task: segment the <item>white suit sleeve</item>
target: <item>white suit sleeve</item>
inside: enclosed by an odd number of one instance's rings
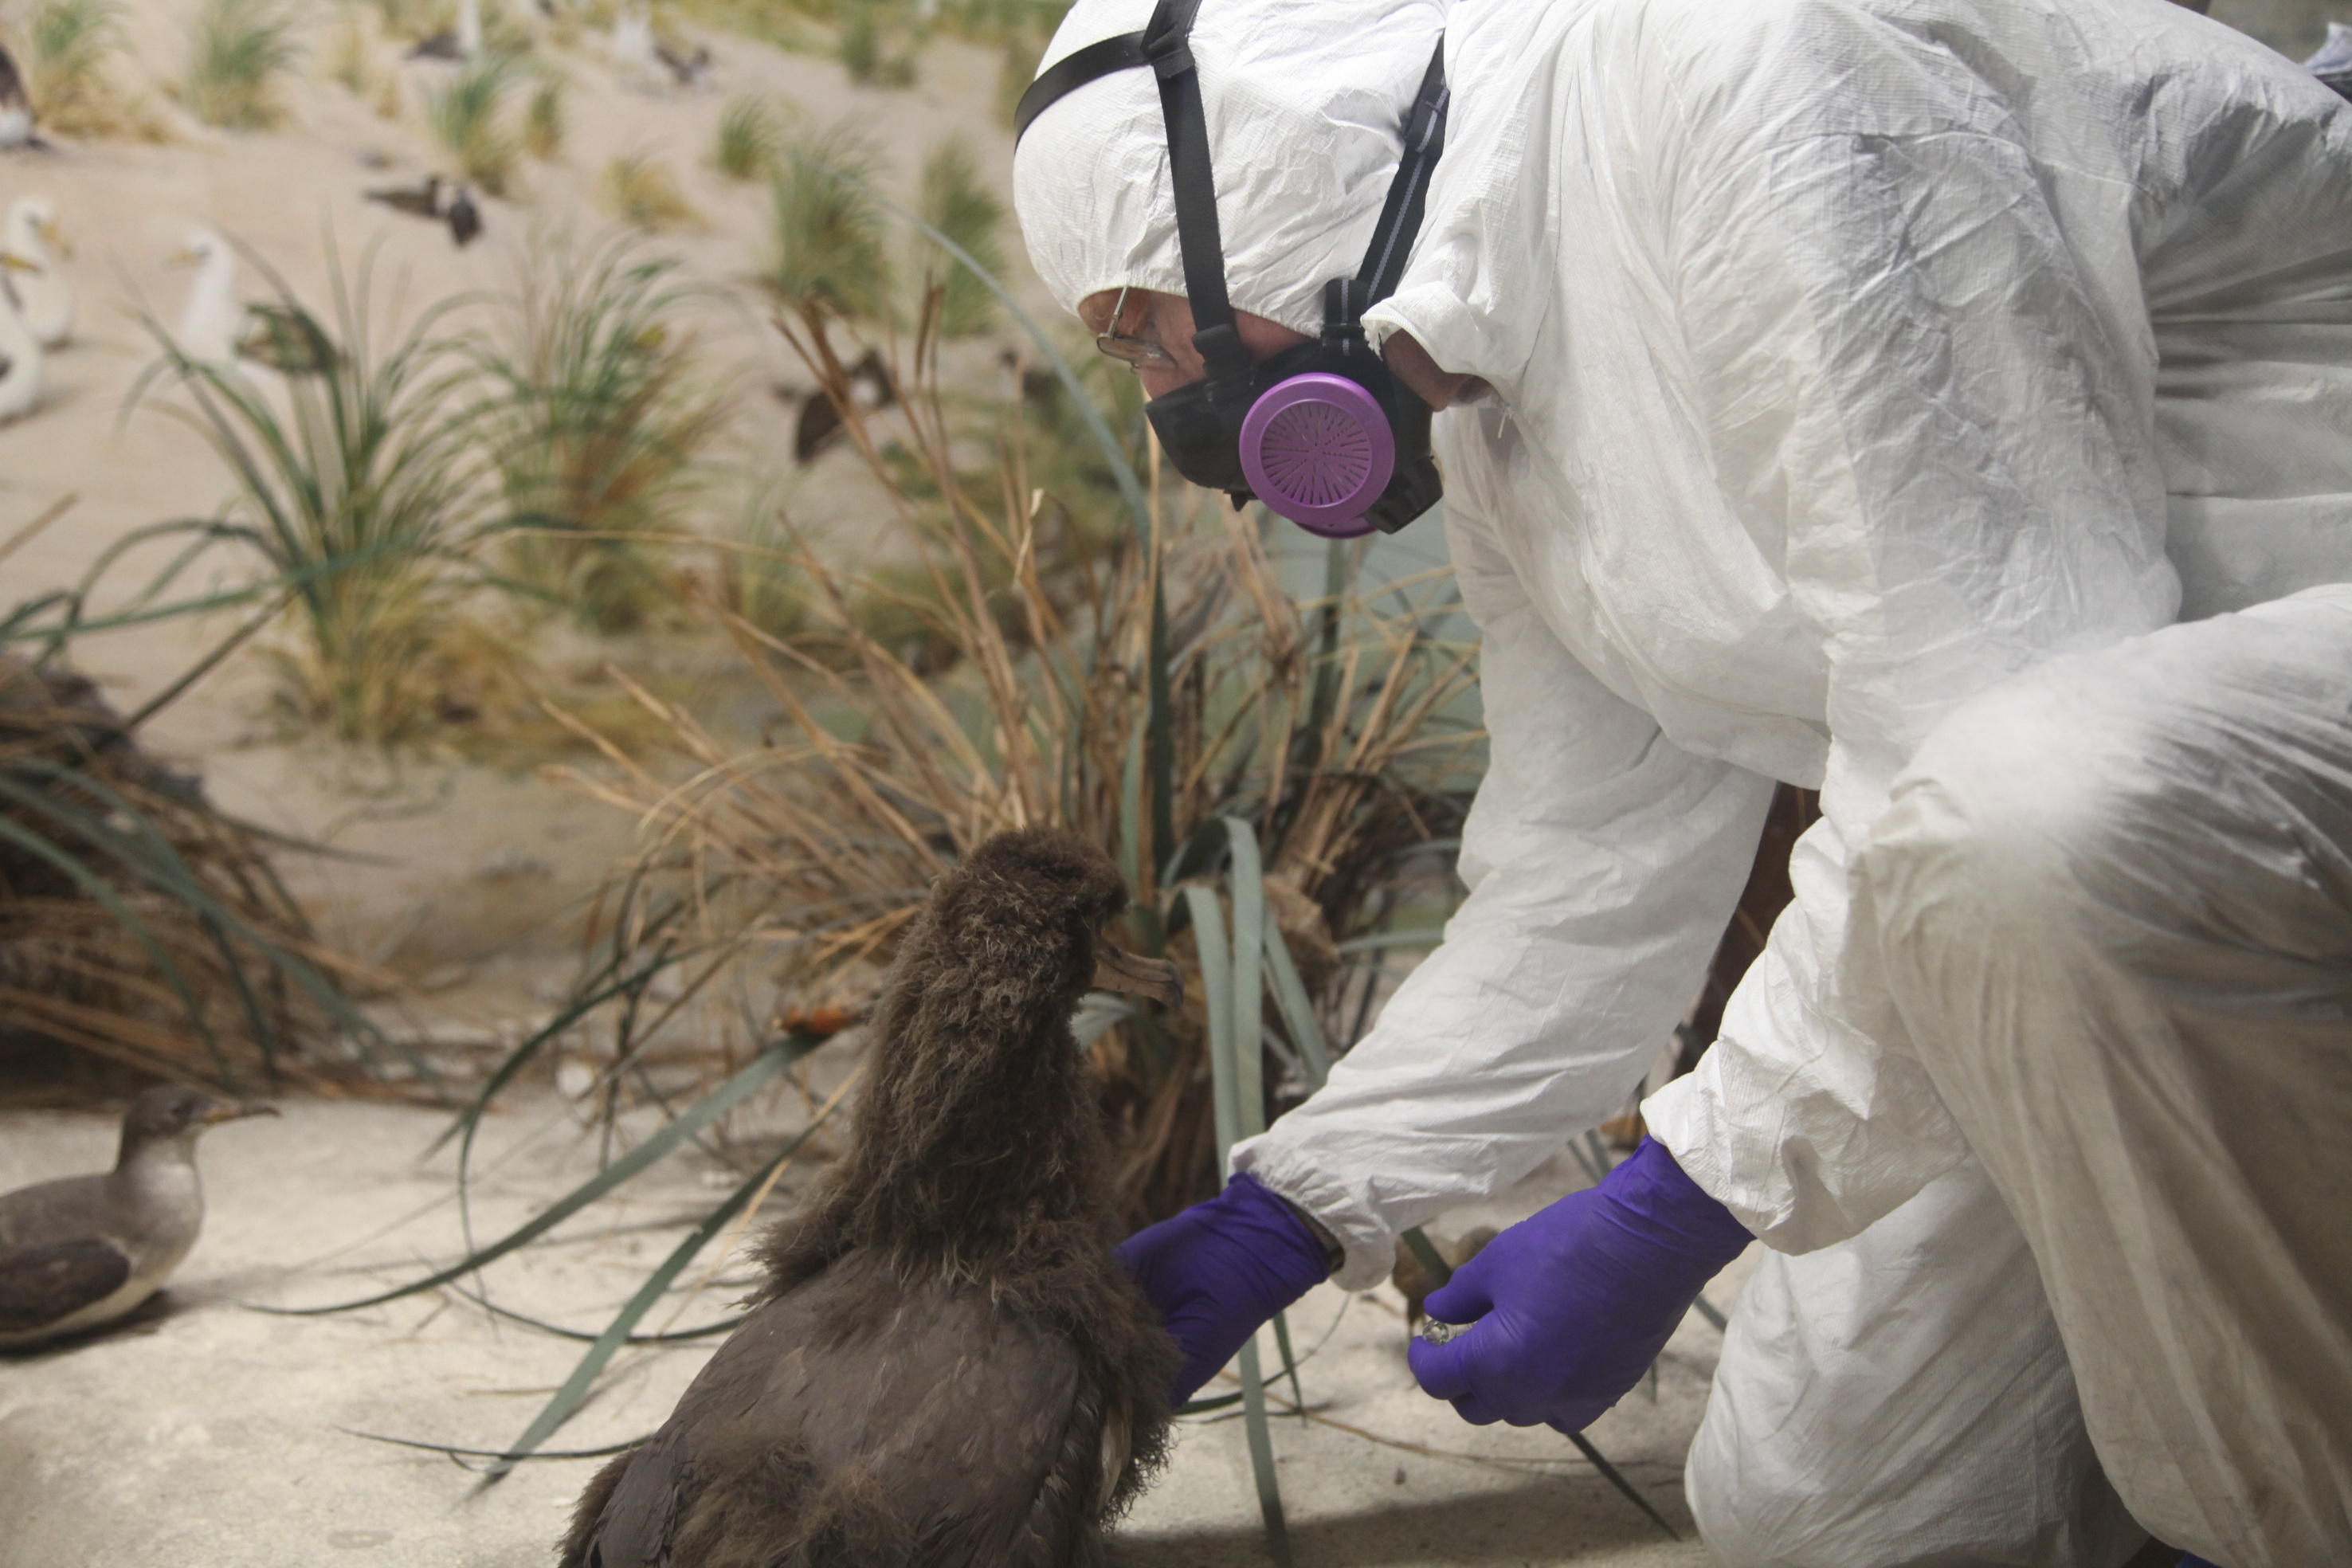
[[[1327,1087],[1261,1137],[1236,1146],[1233,1163],[1318,1217],[1346,1247],[1341,1285],[1367,1289],[1390,1273],[1397,1232],[1449,1208],[1486,1197],[1528,1173],[1577,1133],[1617,1111],[1688,1004],[1745,879],[1770,795],[1769,780],[1673,746],[1652,718],[1605,690],[1561,646],[1462,505],[1449,503],[1449,536],[1465,599],[1482,633],[1481,680],[1492,758],[1465,830],[1461,871],[1471,891],[1434,950],[1389,1002],[1374,1029],[1336,1065]]]

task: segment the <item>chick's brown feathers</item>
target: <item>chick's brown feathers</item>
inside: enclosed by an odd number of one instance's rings
[[[942,879],[901,947],[873,1017],[868,1072],[846,1156],[760,1249],[767,1272],[753,1312],[706,1367],[659,1434],[604,1468],[583,1498],[562,1561],[572,1568],[1073,1568],[1100,1561],[1103,1530],[1140,1489],[1163,1455],[1176,1350],[1117,1260],[1108,1144],[1068,1020],[1092,979],[1102,928],[1127,907],[1125,885],[1101,852],[1060,831],[1032,830],[992,837]]]

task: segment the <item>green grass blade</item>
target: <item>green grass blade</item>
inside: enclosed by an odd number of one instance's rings
[[[1205,1010],[1209,1026],[1219,1171],[1226,1171],[1233,1142],[1263,1128],[1262,1070],[1244,1073],[1243,1058],[1261,1065],[1258,957],[1263,944],[1264,893],[1255,836],[1246,824],[1225,818],[1224,825],[1234,856],[1233,884],[1237,931],[1230,946],[1214,891],[1196,885],[1183,889],[1202,963]],[[1270,1552],[1278,1568],[1290,1568],[1290,1551],[1273,1451],[1256,1343],[1254,1337],[1242,1346],[1239,1362],[1244,1422],[1253,1470]],[[1297,1376],[1285,1340],[1285,1360]]]
[[[1400,1237],[1433,1282],[1433,1290],[1441,1288],[1450,1280],[1453,1270],[1422,1229],[1418,1226],[1407,1228]]]
[[[530,1454],[575,1413],[587,1396],[598,1374],[628,1339],[634,1327],[663,1295],[685,1267],[759,1194],[771,1176],[790,1160],[831,1115],[830,1106],[770,1160],[743,1182],[687,1237],[641,1286],[589,1349],[565,1382],[508,1452],[487,1469],[487,1479],[496,1480],[509,1471],[516,1460]]]
[[[1276,1004],[1297,1055],[1310,1091],[1320,1089],[1328,1079],[1331,1060],[1326,1040],[1287,944],[1277,924],[1270,920],[1265,926],[1264,949]]]
[[[1262,864],[1255,831],[1246,821],[1228,816],[1221,819],[1227,834],[1232,858],[1230,881],[1234,915],[1233,956],[1231,975],[1233,1068],[1239,1136],[1246,1138],[1265,1131],[1263,986],[1263,954],[1267,924]]]
[[[48,841],[5,816],[0,816],[0,841],[12,843],[65,873],[83,891],[107,910],[147,953],[175,994],[226,1082],[235,1076],[205,1017],[190,984],[154,935],[103,880]]]
[[[1591,1442],[1580,1431],[1568,1434],[1570,1440],[1585,1458],[1618,1490],[1655,1523],[1670,1539],[1679,1541],[1679,1535],[1656,1510]]]
[[[1286,1314],[1277,1312],[1272,1321],[1284,1373],[1290,1380],[1293,1403],[1302,1419],[1306,1414],[1306,1404],[1298,1374],[1298,1363],[1293,1349]]]
[[[1232,1145],[1240,1139],[1240,1107],[1234,1061],[1231,952],[1225,938],[1224,922],[1213,889],[1192,885],[1182,889],[1195,934],[1195,944],[1200,958],[1213,1071],[1213,1095],[1219,1180],[1223,1183]]]
[[[1243,1344],[1239,1357],[1244,1421],[1251,1463],[1270,1554],[1278,1568],[1290,1568],[1291,1559],[1286,1526],[1276,1470],[1256,1346],[1254,1337]]]
[[[1170,641],[1164,580],[1158,559],[1151,563],[1153,581],[1147,654],[1146,698],[1147,771],[1151,797],[1152,864],[1160,870],[1155,886],[1165,888],[1171,879],[1179,847],[1175,828],[1175,773]]]
[[[797,1035],[763,1053],[719,1089],[680,1114],[645,1142],[519,1228],[457,1263],[407,1285],[354,1300],[314,1308],[256,1308],[278,1315],[300,1316],[320,1315],[377,1305],[441,1286],[467,1274],[531,1241],[651,1165],[780,1075],[790,1065],[823,1043],[820,1037]]]
[[[601,1338],[601,1332],[572,1329],[499,1305],[486,1297],[454,1283],[450,1288],[454,1293],[496,1317],[558,1338],[590,1344]],[[730,1332],[741,1324],[743,1316],[734,1316],[685,1330],[668,1331],[648,1334],[630,1334],[626,1342],[632,1345],[689,1342]]]
[[[401,1437],[337,1426],[336,1430],[361,1439],[440,1454],[462,1462],[465,1458],[557,1460],[609,1458],[638,1447],[653,1435],[649,1434],[616,1444],[593,1448],[559,1451],[539,1450],[524,1457],[496,1450],[485,1450]]]

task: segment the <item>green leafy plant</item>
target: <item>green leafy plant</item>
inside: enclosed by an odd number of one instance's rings
[[[1004,204],[983,182],[968,151],[959,142],[947,141],[932,151],[922,169],[917,212],[928,225],[951,240],[992,277],[1004,271],[1003,239]],[[918,240],[937,260],[927,270],[940,290],[939,329],[942,336],[957,339],[992,331],[998,315],[994,299],[978,273],[928,241]]]
[[[658,541],[674,528],[697,479],[696,463],[729,417],[727,390],[703,383],[696,370],[696,339],[686,316],[696,292],[679,279],[677,262],[644,256],[632,237],[621,236],[583,255],[557,241],[536,246],[518,289],[503,300],[503,321],[473,352],[494,390],[479,412],[479,428],[489,433],[509,518],[518,529],[508,553],[516,578],[594,630],[613,633],[635,626],[669,596]]]
[[[305,372],[285,375],[275,397],[238,366],[192,359],[157,321],[145,321],[163,352],[134,387],[129,407],[147,403],[192,426],[217,455],[237,488],[230,511],[235,535],[258,553],[287,598],[279,640],[268,648],[278,675],[278,702],[289,717],[348,741],[380,745],[415,740],[513,695],[512,652],[469,611],[483,524],[483,466],[461,408],[471,369],[455,340],[438,332],[442,311],[426,311],[384,348],[376,343],[372,318],[373,247],[348,279],[330,242],[333,326],[320,320],[278,280],[275,331],[299,338]],[[166,402],[153,394],[174,387],[186,395]]]
[[[446,86],[425,95],[425,117],[429,128],[465,177],[493,196],[506,194],[522,150],[522,142],[508,121],[509,100],[522,78],[516,56],[487,49],[461,68]]]
[[[772,103],[762,96],[746,93],[732,98],[721,111],[712,159],[713,166],[729,178],[745,183],[772,177],[780,164],[784,130]]]
[[[879,319],[887,311],[888,282],[885,218],[868,186],[882,163],[878,145],[846,121],[822,131],[788,138],[771,188],[771,256],[761,280],[777,299],[795,306],[813,305],[847,319]]]
[[[236,132],[272,129],[284,118],[279,86],[303,56],[292,13],[278,0],[205,0],[190,27],[188,58],[179,93],[191,113],[205,123]]]

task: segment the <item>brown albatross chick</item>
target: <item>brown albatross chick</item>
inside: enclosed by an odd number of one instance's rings
[[[1100,1562],[1103,1530],[1140,1489],[1163,1454],[1176,1351],[1118,1261],[1109,1153],[1095,1091],[1069,1029],[1076,1005],[1097,984],[1174,996],[1175,969],[1118,952],[1101,934],[1129,901],[1121,879],[1101,853],[1065,833],[1032,829],[993,837],[942,879],[902,944],[875,1014],[868,1071],[847,1156],[761,1249],[769,1272],[753,1312],[719,1350],[655,1436],[600,1471],[584,1494],[561,1558],[564,1568],[1063,1568]]]

